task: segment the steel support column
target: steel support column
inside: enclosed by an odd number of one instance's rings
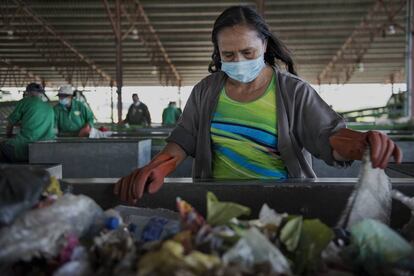
[[[265,0],[256,0],[256,8],[258,13],[264,18],[265,14]]]
[[[115,0],[115,15],[111,10],[110,6],[107,0],[102,0],[112,27],[115,39],[116,55],[116,80],[118,100],[117,102],[118,118],[118,123],[122,122],[122,89],[123,85],[122,52],[122,34],[121,23],[122,17],[121,19],[122,13],[122,0]]]
[[[115,35],[115,36],[119,36],[116,46],[122,49],[122,45],[121,41],[128,38],[132,33],[135,37],[136,40],[140,40],[146,50],[149,58],[150,64],[154,66],[158,72],[160,83],[163,83],[167,85],[171,84],[179,86],[181,85],[181,78],[175,66],[172,62],[160,40],[154,28],[151,24],[142,6],[138,0],[126,0],[116,1],[116,9],[121,8],[120,16],[125,16],[129,24],[128,28],[123,31],[121,27],[122,18],[119,19],[120,27],[116,27],[117,14],[116,16],[117,11],[112,12],[108,0],[102,0],[106,10]],[[143,47],[140,43],[137,47]]]
[[[407,0],[407,30],[406,35],[407,33],[407,48],[406,61],[407,75],[406,73],[407,81],[407,114],[414,122],[414,91],[413,87],[414,79],[414,74],[413,70],[414,62],[414,58],[413,54],[414,48],[413,38],[414,34],[414,20],[413,16],[414,10],[414,0]]]
[[[110,85],[110,90],[111,106],[111,122],[113,125],[114,121],[114,106],[113,91],[114,82],[111,82]]]
[[[116,31],[115,32],[116,54],[116,79],[117,87],[118,101],[117,105],[118,109],[118,123],[122,122],[122,93],[123,79],[122,56],[122,42],[121,19],[121,0],[116,0],[116,6],[115,27]]]

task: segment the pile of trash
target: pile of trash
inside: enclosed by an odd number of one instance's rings
[[[34,172],[19,172],[2,170],[0,176],[0,275],[136,275],[140,276],[159,275],[189,276],[194,275],[367,275],[414,275],[414,217],[398,232],[389,227],[391,204],[393,199],[400,201],[414,212],[414,199],[393,190],[390,182],[382,170],[372,168],[369,160],[365,160],[361,172],[360,179],[336,227],[332,229],[317,219],[309,219],[293,214],[280,213],[263,203],[258,217],[252,220],[242,219],[252,212],[248,207],[231,202],[222,202],[211,192],[207,193],[207,213],[204,217],[183,199],[177,198],[177,212],[122,206],[104,211],[91,199],[82,195],[62,194],[56,180]]]

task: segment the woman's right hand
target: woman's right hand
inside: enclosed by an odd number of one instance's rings
[[[178,158],[166,153],[160,153],[147,165],[141,168],[136,169],[130,174],[121,178],[115,185],[114,190],[114,194],[118,196],[122,201],[126,201],[130,204],[134,204],[143,196],[144,192],[155,193],[162,187],[165,177],[176,169]]]

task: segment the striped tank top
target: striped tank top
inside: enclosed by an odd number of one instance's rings
[[[278,150],[276,95],[275,77],[274,75],[264,94],[259,98],[253,101],[244,103],[230,99],[226,94],[225,88],[223,88],[220,94],[219,99],[211,124],[211,134],[213,153],[213,177],[216,179],[287,179],[287,170]]]

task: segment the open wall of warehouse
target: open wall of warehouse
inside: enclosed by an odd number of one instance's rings
[[[338,112],[342,112],[366,108],[380,107],[385,106],[392,93],[397,93],[406,90],[406,83],[399,83],[392,86],[389,84],[361,84],[329,85],[313,86],[323,99]],[[148,86],[136,87],[131,87],[123,88],[123,115],[126,116],[129,107],[132,103],[132,94],[137,93],[142,101],[148,106],[151,114],[153,123],[161,123],[162,119],[162,111],[167,106],[170,101],[177,101],[177,106],[181,100],[181,106],[183,109],[192,90],[192,86],[186,86],[181,88],[179,97],[177,87]],[[111,111],[113,111],[113,117],[116,122],[116,92],[107,87],[86,87],[84,94],[90,106],[99,122],[111,122]],[[2,96],[1,101],[17,100],[21,99],[24,88],[3,88],[11,93]],[[46,93],[51,100],[57,100],[56,91],[49,88]],[[113,107],[111,100],[111,93],[112,95]]]

